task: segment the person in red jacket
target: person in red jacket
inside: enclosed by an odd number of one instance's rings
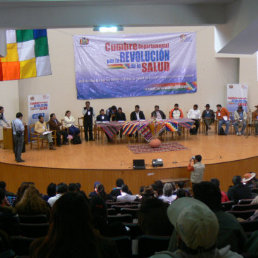
[[[229,130],[230,122],[230,114],[228,110],[220,105],[219,103],[217,106],[216,117],[218,121],[218,133],[221,134],[223,134],[220,132],[223,124],[227,125],[226,126],[225,135],[227,135]]]
[[[177,104],[175,104],[173,109],[170,111],[169,116],[170,119],[177,119],[182,118],[184,117],[183,112],[179,107],[179,105]]]

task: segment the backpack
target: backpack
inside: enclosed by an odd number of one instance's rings
[[[71,141],[72,144],[81,144],[81,140],[79,135],[74,135],[72,140]]]
[[[225,135],[225,133],[223,127],[221,127],[219,131],[219,135]]]

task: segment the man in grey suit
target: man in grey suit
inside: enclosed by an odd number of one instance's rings
[[[20,111],[16,114],[16,118],[12,123],[13,134],[14,144],[15,160],[18,162],[23,162],[25,161],[21,159],[21,155],[23,147],[24,141],[24,125],[22,121],[23,115]]]

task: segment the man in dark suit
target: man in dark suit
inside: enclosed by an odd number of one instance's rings
[[[68,143],[68,138],[67,140],[68,134],[66,130],[61,130],[62,123],[60,123],[57,119],[55,114],[53,112],[50,116],[50,119],[48,123],[49,124],[49,128],[52,132],[54,130],[56,131],[57,141],[57,146],[61,147],[61,136],[63,136],[63,143],[64,145]]]
[[[140,120],[145,120],[145,116],[143,112],[141,111],[140,110],[140,106],[138,105],[135,106],[135,111],[132,112],[130,116],[131,121]]]
[[[104,109],[101,109],[100,112],[101,113],[97,116],[96,121],[99,122],[109,121],[109,119],[107,115],[105,113]]]
[[[118,111],[116,114],[116,121],[126,121],[126,116],[124,112],[122,112],[122,108],[120,107],[119,106]],[[124,129],[120,129],[120,138],[122,138],[123,130]]]
[[[155,105],[155,110],[151,113],[151,117],[153,118],[160,119],[166,119],[166,116],[163,111],[159,110],[159,106],[157,105]]]
[[[117,107],[113,105],[113,106],[107,109],[106,114],[110,122],[111,121],[116,121]]]
[[[93,141],[92,124],[93,126],[93,116],[95,115],[94,112],[93,108],[90,106],[90,102],[88,101],[86,101],[85,106],[82,111],[84,118],[84,125],[85,141]]]

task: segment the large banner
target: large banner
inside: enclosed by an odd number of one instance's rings
[[[248,111],[248,86],[243,84],[228,84],[227,87],[227,108],[229,111],[234,113],[237,109],[239,105],[243,106],[243,108],[247,113]]]
[[[87,35],[77,35],[73,36],[74,42],[75,66],[77,93],[77,99],[93,99],[142,96],[161,95],[189,93],[195,93],[197,89],[196,56],[196,37],[195,33],[174,33],[172,34],[142,35],[89,36]]]
[[[29,95],[28,98],[28,124],[32,124],[37,122],[38,120],[38,116],[41,115],[43,116],[45,121],[48,121],[49,119],[49,109],[50,99],[50,95],[46,94],[42,95]]]

